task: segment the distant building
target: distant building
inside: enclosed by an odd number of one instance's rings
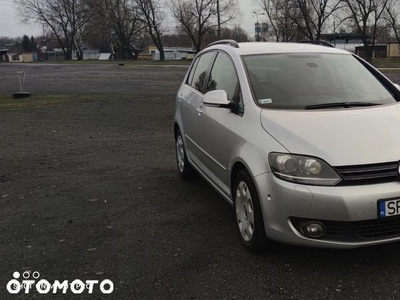
[[[196,52],[196,51],[190,48],[172,47],[170,48],[164,48],[165,61],[166,60],[186,60],[193,59]],[[158,50],[155,46],[150,46],[147,54],[151,54],[153,60],[160,60],[160,54]]]
[[[14,63],[19,63],[23,62],[23,58],[22,55],[18,55],[17,53],[10,53],[6,54],[8,55],[8,61]]]
[[[54,48],[53,51],[48,51],[47,49],[46,53],[45,60],[51,61],[64,60],[66,59],[64,51],[60,48]]]
[[[8,49],[6,48],[0,48],[0,62],[8,61],[8,55],[7,57]]]
[[[22,61],[25,62],[32,62],[34,61],[34,57],[33,53],[24,53],[19,56],[22,56]]]
[[[385,59],[388,57],[388,53],[387,48],[388,50],[388,45],[384,44],[375,44],[373,48],[372,57],[374,59]],[[356,49],[355,54],[356,54],[362,58],[366,59],[365,51],[365,47],[363,46],[357,46]],[[372,47],[372,46],[368,46],[371,47]]]
[[[398,42],[389,42],[387,45],[387,57],[390,59],[400,59],[400,46]]]
[[[89,49],[84,49],[83,52],[83,60],[95,60],[99,59],[100,55],[100,51],[99,50]],[[74,50],[72,59],[76,60],[78,59],[77,56],[76,52]]]
[[[336,48],[346,50],[353,53],[356,53],[356,48],[362,46],[364,46],[362,39],[362,35],[360,34],[344,33],[337,33],[333,34],[321,34],[321,40],[324,40],[329,42],[334,45],[335,45]],[[367,40],[372,41],[371,37],[368,35],[366,36]]]

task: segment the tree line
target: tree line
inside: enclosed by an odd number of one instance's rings
[[[237,0],[14,0],[18,5],[20,15],[25,23],[37,23],[42,25],[48,33],[56,39],[59,46],[64,52],[67,59],[71,59],[74,50],[80,60],[86,44],[104,51],[108,50],[117,53],[121,59],[129,58],[150,43],[156,46],[160,54],[160,60],[164,59],[164,47],[174,41],[176,45],[183,44],[192,47],[198,52],[207,43],[220,38],[233,38],[239,41],[245,41],[249,39],[245,31],[239,26],[228,26],[239,20],[240,14]],[[266,40],[281,41],[320,40],[322,32],[346,31],[359,34],[365,46],[367,60],[371,60],[373,47],[377,39],[383,35],[395,37],[400,45],[400,1],[396,0],[252,0],[259,8],[268,26]],[[169,31],[173,26],[174,32]]]
[[[164,60],[164,47],[167,42],[174,40],[174,34],[180,42],[185,41],[186,45],[193,47],[196,51],[200,51],[206,40],[213,40],[224,37],[247,41],[248,37],[245,31],[238,26],[232,27],[225,26],[236,20],[238,13],[238,0],[14,0],[19,9],[19,13],[24,23],[32,23],[41,24],[46,32],[57,40],[58,45],[63,51],[67,59],[72,59],[74,51],[77,55],[78,59],[82,59],[84,46],[88,45],[117,53],[122,59],[137,57],[138,50],[150,44],[154,44],[160,53],[160,60]],[[172,35],[169,30],[172,26],[177,29]],[[221,29],[218,36],[216,36],[217,29]],[[218,18],[220,27],[218,27]]]
[[[392,33],[400,45],[400,0],[254,0],[266,18],[269,30],[268,39],[276,41],[290,42],[303,39],[314,40],[319,40],[323,31],[328,32],[346,31],[359,34],[365,47],[366,60],[371,61],[372,57],[372,50],[378,37],[385,35],[390,37]]]

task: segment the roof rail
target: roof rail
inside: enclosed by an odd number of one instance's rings
[[[239,44],[234,40],[228,39],[224,39],[226,40],[219,40],[209,44],[207,47],[215,45],[226,44],[224,45],[229,45],[236,48],[239,48]]]
[[[302,40],[304,41],[299,41],[296,43],[305,43],[318,45],[334,48],[336,47],[332,44],[328,42],[321,40]]]

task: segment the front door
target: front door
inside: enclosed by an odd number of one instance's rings
[[[241,104],[241,98],[240,87],[236,71],[234,64],[228,55],[223,52],[219,52],[213,65],[210,75],[208,76],[206,92],[214,90],[225,90],[228,96],[228,99],[236,103],[236,107],[234,110],[225,108],[206,106],[201,102],[197,109],[197,122],[196,142],[201,154],[200,160],[203,164],[208,176],[226,195],[230,195],[229,180],[230,174],[229,170],[231,161],[237,148],[235,145],[240,142],[239,137],[235,134],[234,130],[240,119],[243,112],[243,107]]]

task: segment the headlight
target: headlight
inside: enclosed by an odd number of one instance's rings
[[[297,155],[278,153],[269,153],[269,161],[273,174],[280,179],[296,183],[324,186],[332,186],[337,184],[343,179],[325,162],[317,158]]]

